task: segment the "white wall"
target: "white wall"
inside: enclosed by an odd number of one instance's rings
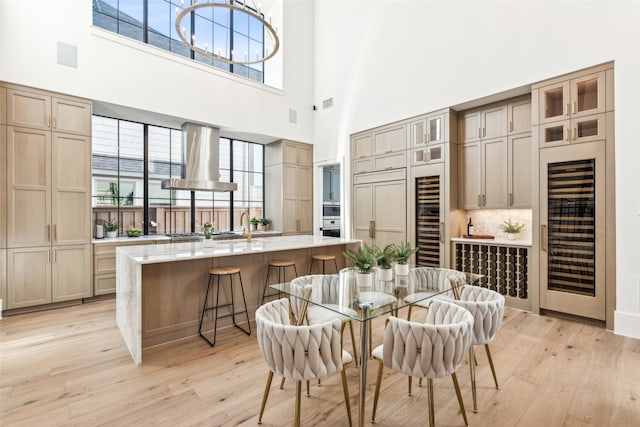
[[[333,96],[334,107],[315,112],[315,160],[319,162],[338,158],[348,151],[348,137],[352,133],[379,125],[472,100],[611,60],[615,61],[617,261],[617,303],[615,329],[618,333],[640,337],[640,180],[637,170],[640,153],[640,144],[637,132],[638,97],[640,93],[640,57],[638,53],[640,2],[531,2],[391,1],[317,0],[315,7],[316,30],[315,41],[315,85],[314,104]]]
[[[281,66],[282,85],[277,89],[257,85],[155,48],[92,27],[92,2],[87,0],[50,1],[46,0],[2,0],[0,6],[0,78],[5,81],[46,89],[149,112],[206,123],[232,131],[312,142],[313,134],[312,94],[313,90],[313,4],[309,2],[289,2],[269,7],[281,38],[281,50],[275,63]],[[56,45],[58,40],[78,47],[78,68],[58,65]],[[297,109],[297,124],[289,124],[289,108]],[[286,25],[282,25],[282,16],[287,16]]]

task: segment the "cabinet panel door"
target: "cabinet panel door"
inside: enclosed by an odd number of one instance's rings
[[[383,248],[388,244],[406,241],[406,214],[407,210],[406,201],[406,181],[390,181],[373,184],[375,231],[374,242],[378,247]]]
[[[2,305],[0,306],[0,310],[3,310],[7,308],[7,271],[6,267],[7,257],[7,249],[0,249],[0,298],[2,298]]]
[[[6,88],[0,87],[0,124],[6,124]]]
[[[311,146],[303,145],[298,145],[298,164],[304,166],[312,166],[313,162],[313,149]]]
[[[96,296],[116,293],[116,278],[115,274],[108,274],[106,275],[102,275],[94,276],[94,284],[93,295]]]
[[[469,112],[471,113],[466,113],[459,118],[458,123],[459,128],[458,132],[458,136],[461,143],[468,143],[480,140],[481,126],[480,113],[476,112]]]
[[[596,73],[571,80],[571,117],[574,118],[605,112],[605,71]]]
[[[384,170],[391,169],[407,167],[406,166],[407,161],[406,156],[406,151],[402,151],[373,157],[373,163],[374,161],[373,170]]]
[[[313,198],[312,171],[310,167],[305,167],[299,166],[297,170],[297,193],[298,207],[297,211],[298,227],[298,232],[303,233],[312,233],[313,229],[313,215],[312,202]]]
[[[9,247],[42,246],[51,245],[51,173],[50,169],[51,161],[51,133],[47,131],[8,127],[7,138],[7,235]]]
[[[5,248],[6,246],[6,178],[7,174],[6,151],[7,146],[6,143],[6,126],[0,124],[0,198],[0,248]]]
[[[507,147],[506,138],[482,142],[482,159],[483,193],[482,208],[507,208],[508,181],[507,164]]]
[[[433,116],[427,118],[427,144],[435,144],[445,142],[448,138],[448,133],[445,124],[445,114],[440,114]]]
[[[365,157],[367,158],[362,158],[358,159],[353,162],[352,171],[354,174],[359,173],[368,172],[373,170],[373,158],[371,157]]]
[[[7,293],[8,297],[7,308],[11,309],[51,303],[51,247],[38,247],[32,248],[8,249],[7,254]]]
[[[531,100],[527,99],[522,101],[508,104],[509,135],[531,132],[532,128],[532,119]]]
[[[90,142],[88,137],[69,135],[65,135],[54,133],[52,143],[52,214],[53,240],[54,244],[71,244],[88,243],[91,235],[91,217],[90,182],[91,184]]]
[[[532,171],[532,155],[531,136],[526,134],[509,138],[508,144],[509,168],[509,208],[531,208],[532,186],[531,187]]]
[[[373,152],[373,140],[371,134],[366,134],[355,137],[352,143],[352,155],[354,160],[372,156]]]
[[[298,229],[298,198],[297,196],[298,192],[297,188],[298,184],[298,166],[284,164],[283,169],[283,233],[296,233]]]
[[[571,134],[571,143],[579,143],[597,141],[602,140],[606,138],[606,114],[597,114],[599,115],[585,116],[570,120]]]
[[[365,184],[358,184],[353,186],[353,227],[355,238],[360,239],[370,245],[372,241],[370,234],[370,221],[374,220],[373,211],[373,184],[363,183]]]
[[[56,302],[89,297],[91,296],[91,244],[84,245],[54,246],[53,251],[52,276],[52,302]]]
[[[298,150],[295,144],[291,143],[283,143],[282,147],[283,163],[292,164],[298,164]]]
[[[544,124],[567,119],[569,118],[570,111],[569,90],[569,82],[567,81],[543,87],[539,89],[539,124]]]
[[[389,153],[396,151],[402,151],[407,149],[406,138],[406,130],[405,125],[399,125],[395,127],[378,131],[374,133],[373,148],[373,154],[375,155]]]
[[[91,135],[91,104],[87,103],[74,101],[58,98],[52,98],[52,130],[59,132],[66,133],[89,136]]]
[[[412,147],[424,145],[427,141],[427,124],[425,119],[421,119],[410,123],[411,135],[411,145]]]
[[[7,124],[15,126],[26,127],[34,129],[49,130],[51,127],[51,96],[11,89],[7,89]]]
[[[482,119],[482,138],[487,139],[505,136],[507,133],[507,109],[506,105],[501,106],[481,111]]]
[[[479,209],[481,206],[480,153],[480,148],[479,144],[471,144],[469,145],[463,145],[459,146],[459,159],[458,157],[459,166],[459,191],[460,196],[459,203],[463,209]]]

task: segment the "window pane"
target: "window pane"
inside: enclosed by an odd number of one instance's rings
[[[117,33],[118,23],[117,18],[105,15],[94,10],[93,15],[93,25],[107,30],[112,32]]]
[[[249,47],[249,39],[245,36],[235,31],[234,30],[233,51],[233,59],[239,61],[245,61],[248,59]]]
[[[228,59],[229,59],[230,47],[230,32],[229,28],[225,27],[215,24],[213,28],[213,51],[215,55]]]
[[[234,31],[238,32],[244,35],[249,35],[249,15],[246,13],[237,11],[233,11],[233,23]]]
[[[143,23],[143,10],[144,12],[143,0],[119,0],[118,4],[119,14],[119,20],[127,22],[139,27],[142,27]]]
[[[148,0],[148,43],[166,50],[170,50],[170,39],[172,23],[171,19],[172,15],[171,8],[171,4],[165,0]]]
[[[214,22],[221,25],[226,27],[230,27],[230,19],[231,13],[230,9],[222,7],[214,7],[213,12]],[[215,0],[214,3],[225,3],[227,0]]]
[[[114,18],[118,16],[117,12],[118,6],[118,0],[93,0],[93,10],[102,14],[110,16]]]
[[[253,17],[249,17],[249,37],[259,42],[263,42],[264,32],[264,27],[261,21]]]

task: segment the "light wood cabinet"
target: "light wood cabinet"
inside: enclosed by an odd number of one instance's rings
[[[159,243],[159,241],[151,240],[133,240],[129,241],[123,241],[116,243],[107,243],[93,244],[93,296],[98,296],[112,294],[116,293],[116,249],[118,246],[135,245],[146,245]]]
[[[525,99],[507,104],[508,122],[508,135],[512,135],[524,133],[531,133],[532,129],[532,105],[530,96]]]
[[[26,89],[7,88],[7,124],[14,126],[45,130],[89,136],[91,135],[91,103],[54,96],[45,92],[25,90]]]
[[[282,230],[283,234],[311,234],[313,230],[313,177],[312,173],[313,155],[313,147],[309,145],[290,141],[280,141],[266,146],[265,153],[267,166],[265,168],[265,212],[272,221],[273,228]]]
[[[532,144],[531,133],[508,137],[508,208],[531,208],[532,204]]]
[[[6,126],[0,124],[0,248],[7,248],[6,229],[6,182],[7,172],[6,151]]]
[[[501,137],[507,135],[507,125],[508,117],[506,104],[503,104],[482,109],[470,111],[464,113],[459,116],[459,128],[458,133],[461,139],[461,144],[467,144],[485,139],[491,139]]]
[[[368,244],[374,244],[380,247],[384,247],[388,244],[402,242],[407,240],[406,231],[406,211],[407,207],[406,194],[406,175],[405,170],[397,170],[388,173],[380,172],[358,175],[355,179],[353,189],[353,198],[354,238],[359,239]]]
[[[540,148],[548,148],[563,145],[590,142],[601,140],[606,137],[606,113],[589,116],[584,116],[572,119],[540,125]]]
[[[0,299],[2,299],[2,303],[0,307],[0,310],[5,310],[7,307],[7,273],[6,269],[7,255],[7,249],[0,249]]]
[[[8,249],[8,258],[7,279],[9,283],[7,309],[13,309],[83,298],[91,296],[91,287],[87,280],[91,275],[91,246],[87,245],[76,245],[28,248]]]
[[[605,70],[583,75],[577,75],[572,78],[547,85],[539,88],[539,124],[542,124],[606,112]]]
[[[7,209],[8,247],[41,246],[55,244],[77,244],[88,243],[91,235],[90,216],[90,184],[91,180],[90,149],[90,141],[87,137],[54,133],[36,129],[16,128],[9,125],[7,135],[7,155],[8,161],[7,176],[8,198]]]
[[[411,148],[424,145],[435,144],[442,143],[449,140],[448,124],[446,122],[447,118],[447,114],[443,112],[437,112],[437,113],[426,115],[412,120],[410,124],[411,136]]]
[[[2,125],[6,124],[6,88],[2,87],[0,87],[0,125]]]
[[[356,174],[376,171],[403,168],[407,166],[407,144],[409,124],[403,122],[386,126],[370,131],[352,136],[351,145],[352,167],[352,173]]]

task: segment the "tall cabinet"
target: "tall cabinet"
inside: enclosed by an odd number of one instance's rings
[[[297,142],[285,140],[281,140],[265,146],[265,213],[272,220],[273,228],[277,230],[282,230],[283,235],[292,234],[313,234],[313,146]]]
[[[91,102],[28,88],[6,85],[6,157],[7,161],[6,192],[7,286],[7,308],[11,309],[78,299],[91,296],[91,139]]]
[[[540,308],[605,321],[608,328],[612,328],[615,303],[615,238],[615,222],[614,143],[613,64],[610,63],[533,85],[534,113],[534,141],[536,145],[537,177],[539,196],[533,210],[534,227],[539,228],[539,233],[534,233],[534,247],[537,239],[539,250],[534,260],[534,271],[540,283]]]
[[[0,305],[0,310],[6,309],[7,303],[6,258],[6,249],[7,245],[6,236],[6,169],[7,165],[6,160],[6,88],[0,86],[0,298],[2,302]]]

